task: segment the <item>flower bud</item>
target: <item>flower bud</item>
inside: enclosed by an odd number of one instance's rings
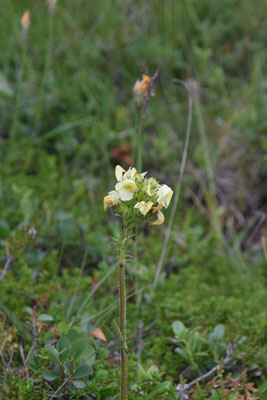
[[[142,79],[141,81],[137,80],[133,88],[134,98],[138,106],[141,106],[144,101],[148,96],[149,93],[148,92],[149,85],[151,81],[150,77],[146,75],[142,75]]]
[[[25,11],[21,19],[21,23],[22,27],[24,33],[27,33],[28,30],[30,25],[31,20],[30,19],[30,13],[27,9],[27,11]]]
[[[157,214],[157,218],[156,220],[149,223],[149,225],[159,225],[163,224],[165,219],[164,214],[160,211],[159,210]]]

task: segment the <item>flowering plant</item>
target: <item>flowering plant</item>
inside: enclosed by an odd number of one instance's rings
[[[168,207],[172,197],[173,193],[172,189],[165,184],[161,185],[153,178],[146,178],[147,171],[139,174],[135,168],[129,168],[126,172],[121,166],[117,165],[115,169],[115,174],[117,181],[115,186],[115,190],[110,191],[108,195],[104,198],[104,210],[106,211],[108,207],[114,207],[117,213],[123,219],[123,228],[121,234],[121,238],[118,244],[118,265],[119,287],[119,310],[120,312],[119,327],[115,321],[114,325],[120,337],[121,357],[121,371],[120,400],[127,400],[127,376],[128,354],[126,324],[126,299],[125,276],[126,245],[129,231],[145,220],[151,225],[161,225],[164,221],[164,215],[161,210]]]
[[[161,210],[168,207],[172,197],[173,193],[172,189],[165,184],[161,185],[153,178],[146,178],[147,171],[139,174],[135,168],[130,168],[126,172],[121,166],[117,165],[115,169],[116,178],[118,182],[115,186],[115,190],[112,190],[104,199],[104,206],[105,212],[108,206],[115,207],[118,214],[122,217],[124,224],[130,227],[134,226],[146,220],[151,225],[161,225],[164,221],[164,215]]]

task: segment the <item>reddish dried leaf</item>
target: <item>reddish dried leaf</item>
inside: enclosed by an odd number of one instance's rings
[[[112,152],[112,158],[117,161],[120,162],[124,162],[129,165],[131,165],[133,164],[133,160],[131,156],[129,154],[131,150],[132,149],[130,145],[126,144],[124,144],[120,146],[113,149]]]
[[[102,341],[107,342],[107,340],[103,332],[100,328],[96,328],[92,330],[89,334],[89,336],[92,336]]]

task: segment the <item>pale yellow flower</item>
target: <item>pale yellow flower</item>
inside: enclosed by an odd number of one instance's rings
[[[30,19],[30,13],[27,9],[27,11],[25,11],[21,19],[21,24],[24,32],[27,32],[29,28],[31,20]]]
[[[172,189],[165,184],[163,184],[157,191],[158,199],[157,197],[157,202],[161,205],[162,205],[166,208],[167,208],[171,200],[173,193]]]
[[[120,197],[118,193],[114,190],[110,192],[109,193],[105,198],[104,196],[104,202],[103,200],[104,205],[104,209],[106,212],[107,207],[110,206],[114,206],[119,204],[120,202]]]
[[[148,202],[143,201],[139,202],[133,207],[139,209],[140,213],[144,215],[145,216],[146,216],[148,212],[149,212],[153,205],[153,202],[149,201]]]
[[[120,182],[118,182],[115,186],[115,190],[120,193],[119,194],[120,200],[125,201],[131,200],[132,199],[135,192],[137,192],[138,189],[136,184],[133,180],[129,179],[124,179]]]
[[[117,165],[115,169],[115,175],[118,182],[120,182],[122,180],[123,174],[126,171],[119,165]]]
[[[163,224],[165,219],[164,214],[160,211],[158,211],[157,214],[157,220],[154,221],[149,223],[149,225],[159,225]]]

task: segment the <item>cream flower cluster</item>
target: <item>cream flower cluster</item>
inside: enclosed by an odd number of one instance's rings
[[[139,174],[135,168],[129,168],[126,172],[121,166],[117,165],[115,169],[115,174],[117,181],[114,189],[104,199],[104,209],[115,206],[117,211],[122,217],[127,224],[134,224],[142,222],[146,218],[150,225],[161,225],[164,221],[164,216],[161,210],[169,206],[173,193],[172,189],[165,184],[161,185],[153,178],[146,179],[146,172]]]

